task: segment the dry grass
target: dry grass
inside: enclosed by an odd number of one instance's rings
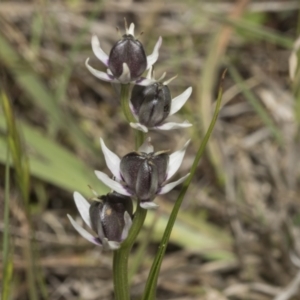
[[[101,135],[116,153],[123,155],[133,149],[134,134],[127,125],[120,111],[116,94],[111,86],[94,78],[84,67],[85,58],[90,57],[92,66],[104,68],[93,56],[90,44],[91,33],[96,33],[107,51],[118,38],[115,27],[123,28],[123,18],[136,23],[137,31],[144,31],[141,38],[148,54],[160,34],[164,40],[156,70],[158,74],[167,71],[169,76],[180,75],[171,83],[171,92],[175,96],[191,85],[195,91],[178,118],[187,119],[194,123],[193,129],[168,133],[151,133],[156,149],[177,149],[192,135],[193,140],[179,173],[184,174],[189,169],[205,128],[210,120],[221,72],[228,67],[222,111],[212,139],[185,200],[162,267],[159,283],[158,299],[245,300],[277,300],[300,299],[300,273],[299,126],[296,110],[297,92],[289,77],[289,59],[294,41],[299,33],[299,1],[230,1],[226,2],[178,1],[115,1],[97,2],[80,0],[48,1],[0,2],[0,47],[1,87],[11,99],[31,167],[30,207],[35,249],[35,283],[38,299],[113,299],[111,254],[101,253],[78,236],[67,221],[66,213],[76,214],[71,191],[78,187],[87,197],[91,195],[87,185],[91,184],[100,192],[105,188],[93,180],[93,169],[105,170],[98,140]],[[14,276],[10,299],[22,300],[29,299],[26,277],[28,265],[23,250],[29,238],[27,228],[28,219],[24,212],[12,170],[10,200],[10,233],[14,250],[13,257]],[[158,221],[152,232],[150,218],[132,256],[134,261],[140,245],[149,243],[141,265],[133,279],[132,299],[139,299],[166,220],[179,189],[156,200],[160,207],[156,217]],[[5,127],[1,110],[0,115],[0,194],[0,212],[4,202]],[[35,131],[41,132],[43,137],[53,146],[67,149],[67,154],[48,146],[37,150],[36,145],[45,141],[34,135]],[[84,164],[86,169],[66,161],[71,155]],[[0,235],[6,228],[0,213]],[[79,173],[76,184],[72,175]]]

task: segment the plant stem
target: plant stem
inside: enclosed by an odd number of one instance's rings
[[[132,114],[129,104],[130,99],[130,84],[122,84],[121,87],[121,106],[125,117],[128,122],[128,123],[136,121],[133,115]]]
[[[143,295],[142,300],[152,300],[156,299],[157,283],[160,269],[162,262],[171,234],[176,218],[185,195],[197,169],[198,164],[203,154],[208,141],[210,137],[217,119],[221,103],[222,96],[223,90],[222,85],[225,74],[225,71],[222,76],[222,81],[220,85],[219,90],[217,102],[214,114],[204,138],[199,147],[191,169],[190,175],[185,181],[178,197],[176,201],[167,224],[166,228],[159,246],[159,248],[151,268],[146,284]]]
[[[138,205],[134,218],[133,223],[128,236],[119,249],[114,252],[113,263],[113,275],[115,298],[117,300],[129,300],[130,298],[128,279],[128,260],[131,249],[136,239],[136,238],[142,227],[147,214],[147,210],[143,209]]]
[[[131,249],[142,227],[147,214],[147,210],[141,208],[137,200],[137,206],[132,225],[128,236],[119,249],[114,252],[113,263],[113,275],[115,298],[117,300],[130,300],[130,295],[128,279],[128,260]],[[131,112],[129,104],[130,98],[130,84],[126,84],[121,86],[121,104],[123,112],[127,121],[130,122],[135,122],[135,119]],[[136,131],[136,150],[144,141],[145,137],[144,132]]]
[[[123,112],[128,123],[135,122],[137,122],[136,121],[131,111],[129,103],[130,99],[130,84],[123,84],[121,87],[121,104]],[[141,131],[137,130],[136,131],[135,135],[135,139],[136,149],[137,149],[142,145],[145,139],[145,133]]]

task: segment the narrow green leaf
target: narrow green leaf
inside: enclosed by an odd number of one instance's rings
[[[189,186],[191,182],[196,171],[197,166],[204,152],[207,143],[213,130],[215,124],[217,119],[220,107],[222,96],[222,85],[220,85],[219,93],[215,110],[212,120],[208,129],[201,144],[200,145],[194,161],[192,166],[190,175],[184,183],[180,193],[177,199],[171,214],[161,241],[147,280],[142,300],[154,300],[155,298],[157,287],[157,282],[159,274],[160,269],[167,246],[170,238],[173,227],[182,202]],[[224,77],[224,72],[223,77]]]
[[[7,139],[10,151],[12,153],[13,163],[16,170],[16,177],[18,182],[18,186],[21,193],[21,198],[23,202],[23,207],[27,218],[28,230],[29,235],[26,241],[25,247],[23,248],[23,252],[24,258],[27,263],[26,273],[27,285],[28,283],[29,296],[31,300],[37,300],[37,292],[35,284],[35,275],[33,261],[34,263],[34,254],[31,246],[31,241],[29,237],[31,233],[31,223],[29,205],[29,167],[26,152],[23,148],[20,136],[14,116],[10,102],[4,91],[0,91],[0,98],[6,122]]]
[[[10,168],[9,159],[10,161],[9,152],[9,146],[7,141],[6,157],[5,178],[5,186],[4,209],[4,222],[3,247],[3,253],[2,258],[4,268],[3,266],[2,299],[5,300],[9,299],[10,291],[10,286],[12,277],[13,269],[12,254],[12,250],[10,246],[9,231],[10,226],[9,219],[9,201],[10,179]]]
[[[0,58],[1,60],[14,76],[17,82],[29,97],[29,100],[34,102],[38,107],[45,111],[52,127],[56,128],[63,128],[71,135],[72,135],[75,142],[79,142],[82,147],[88,152],[97,155],[98,151],[94,144],[87,137],[73,119],[70,114],[65,113],[58,104],[52,92],[50,91],[39,77],[32,69],[29,63],[23,59],[0,33]]]
[[[94,174],[93,169],[87,166],[73,154],[47,137],[37,130],[28,125],[23,122],[19,122],[24,135],[24,145],[27,150],[28,154],[31,175],[32,175],[44,181],[55,185],[61,188],[72,192],[76,190],[81,193],[86,194],[90,192],[88,186],[90,185],[101,194],[103,194],[108,191],[108,188],[99,181]],[[5,141],[4,137],[0,135],[0,162],[5,162],[5,156],[3,155],[5,147]],[[5,131],[5,124],[3,116],[0,115],[0,130]]]
[[[279,32],[263,26],[259,25],[247,20],[241,18],[237,20],[234,20],[227,17],[223,17],[225,16],[220,14],[215,14],[214,17],[215,18],[221,22],[227,24],[231,25],[237,29],[242,30],[243,30],[252,34],[252,36],[257,38],[258,39],[270,42],[271,43],[279,45],[288,49],[291,49],[293,46],[293,40]]]
[[[28,201],[29,187],[29,167],[26,154],[23,150],[22,144],[16,122],[13,113],[9,99],[3,91],[0,92],[0,98],[4,114],[6,124],[7,132],[7,136],[8,142],[12,156],[13,162],[16,169],[16,175],[19,187],[25,204],[25,208],[27,208]]]

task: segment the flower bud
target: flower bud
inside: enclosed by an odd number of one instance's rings
[[[143,46],[140,41],[134,38],[134,36],[130,34],[125,34],[122,39],[117,42],[113,47],[110,52],[108,66],[113,75],[118,78],[122,75],[123,71],[123,64],[126,63],[129,69],[130,73],[131,80],[134,80],[140,77],[146,69],[147,65],[147,58]]]
[[[124,215],[126,211],[132,217],[133,207],[131,198],[119,194],[115,192],[103,196],[99,197],[99,201],[93,201],[89,209],[89,213],[91,222],[91,227],[98,235],[101,241],[105,237],[108,241],[122,242],[122,235],[125,225]]]
[[[132,103],[135,115],[138,117],[140,124],[144,125],[149,128],[151,128],[159,125],[169,116],[171,108],[171,103],[172,99],[171,96],[170,91],[167,85],[163,85],[162,83],[157,82],[153,84],[148,86],[141,86],[135,85],[132,91],[131,102]]]
[[[140,152],[142,153],[135,152],[131,152],[122,158],[120,164],[120,170],[122,177],[132,194],[142,201],[152,201],[159,190],[164,181],[166,180],[168,164],[169,160],[169,156],[166,152],[148,153]]]

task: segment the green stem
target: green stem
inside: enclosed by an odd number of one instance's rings
[[[137,149],[144,143],[145,137],[145,133],[141,131],[136,130],[136,134],[135,138],[136,148]]]
[[[23,226],[27,237],[24,249],[24,257],[28,267],[26,269],[26,278],[28,283],[29,295],[30,300],[37,300],[38,298],[35,283],[35,272],[33,263],[34,259],[34,255],[32,251],[31,239],[32,230],[30,214],[29,202],[29,198],[30,176],[28,159],[24,150],[21,145],[22,145],[20,135],[14,114],[12,108],[11,104],[4,90],[0,94],[0,99],[7,126],[8,143],[14,166],[16,171],[16,176],[24,205],[24,208],[26,217],[26,221]]]
[[[120,249],[114,251],[113,264],[113,275],[115,298],[117,300],[130,300],[129,286],[128,279],[128,260],[131,249],[136,239],[136,238],[142,227],[147,214],[147,210],[143,209],[138,204],[134,219],[134,220],[128,236],[126,240],[122,244]]]
[[[133,115],[130,108],[129,104],[130,98],[130,84],[123,84],[121,87],[121,106],[125,117],[128,122],[129,123],[134,122],[132,123],[136,122],[136,120]],[[136,130],[135,136],[136,149],[138,149],[143,143],[145,139],[145,133],[141,132],[143,131]]]
[[[9,195],[10,183],[9,179],[10,173],[9,159],[10,161],[9,155],[9,153],[10,155],[8,141],[7,144],[7,151],[5,171],[5,187],[4,210],[4,221],[5,227],[4,225],[3,242],[3,253],[2,257],[3,265],[3,274],[2,299],[4,300],[9,299],[9,293],[11,282],[11,272],[9,272],[9,266],[11,263],[11,259],[9,259],[10,250],[9,239]]]
[[[222,95],[222,82],[219,89],[218,97],[214,114],[210,124],[202,142],[199,147],[191,169],[190,175],[184,183],[180,193],[175,203],[159,246],[159,249],[157,253],[151,268],[146,284],[143,295],[142,300],[152,300],[156,299],[157,283],[160,269],[167,246],[171,235],[172,229],[175,223],[176,219],[178,213],[185,195],[192,180],[196,172],[198,164],[203,154],[208,141],[210,137],[218,116],[219,111],[221,103]],[[225,71],[223,74],[222,81],[223,82]]]
[[[141,208],[137,200],[137,207],[129,234],[125,241],[122,243],[121,248],[114,252],[113,263],[113,275],[115,298],[117,300],[130,300],[130,296],[128,276],[128,260],[131,249],[142,227],[147,214],[147,210]],[[135,119],[131,112],[129,104],[130,98],[130,84],[126,84],[121,86],[121,104],[123,112],[127,121],[130,122],[135,122]],[[144,132],[136,131],[136,150],[144,141],[145,137]]]
[[[121,87],[121,106],[125,117],[128,123],[137,121],[136,120],[132,114],[129,104],[130,98],[130,84],[122,84]]]

